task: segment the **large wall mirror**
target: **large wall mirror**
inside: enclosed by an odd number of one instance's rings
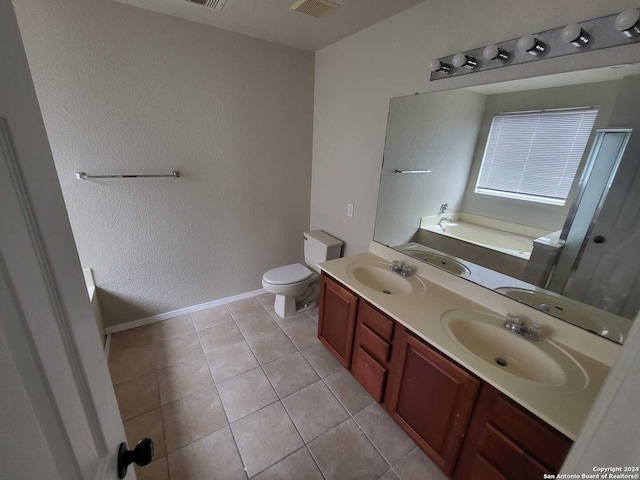
[[[374,240],[616,342],[623,342],[640,307],[640,64],[610,67],[391,99],[376,217]]]

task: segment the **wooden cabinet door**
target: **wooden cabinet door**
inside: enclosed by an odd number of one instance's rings
[[[571,440],[512,402],[490,385],[484,384],[477,403],[465,443],[461,453],[455,476],[455,480],[498,479],[521,480],[531,480],[543,478],[543,474],[557,474],[572,444]]]
[[[355,326],[358,303],[358,297],[329,277],[323,274],[321,278],[321,288],[319,308],[318,337],[325,346],[338,360],[344,366],[349,370],[351,362]]]
[[[390,380],[387,389],[387,410],[397,422],[448,476],[453,472],[472,412],[480,384],[480,381],[448,359],[402,329],[398,329],[393,345]]]

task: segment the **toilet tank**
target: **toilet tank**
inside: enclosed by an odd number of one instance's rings
[[[343,242],[336,238],[320,230],[304,232],[304,251],[305,263],[311,268],[319,273],[318,263],[338,258],[341,256]]]

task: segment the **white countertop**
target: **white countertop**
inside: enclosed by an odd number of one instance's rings
[[[322,263],[321,269],[420,337],[425,341],[573,440],[577,438],[581,427],[611,367],[620,354],[620,346],[527,306],[383,246],[372,242],[370,252]],[[589,379],[586,387],[578,391],[566,391],[561,388],[528,381],[508,373],[480,359],[454,341],[441,324],[440,318],[444,312],[455,309],[487,312],[502,316],[509,312],[542,326],[544,335],[569,352],[585,371]],[[426,292],[418,295],[388,295],[369,288],[353,280],[347,273],[347,267],[355,261],[376,261],[388,262],[394,259],[400,259],[411,265],[426,287]]]

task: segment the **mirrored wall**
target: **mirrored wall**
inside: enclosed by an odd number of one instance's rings
[[[611,340],[622,343],[640,306],[640,207],[640,65],[624,65],[391,99],[377,209],[374,240],[473,282],[527,304]]]

